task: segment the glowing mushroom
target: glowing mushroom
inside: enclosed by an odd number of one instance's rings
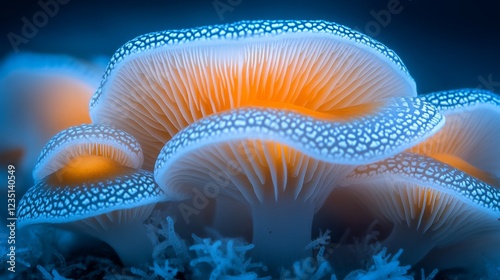
[[[33,173],[37,183],[27,192],[19,203],[18,216],[18,227],[36,224],[52,224],[90,234],[106,242],[113,247],[126,265],[136,264],[147,261],[151,257],[152,245],[146,235],[145,228],[142,224],[158,202],[165,200],[164,195],[154,181],[152,173],[138,168],[142,165],[142,153],[139,145],[134,138],[126,133],[107,126],[91,124],[72,127],[59,133],[50,140],[41,154],[36,168]]]
[[[471,272],[481,270],[483,266],[477,266],[483,255],[495,258],[500,257],[499,245],[500,241],[500,189],[465,173],[459,169],[430,157],[408,153],[404,153],[377,163],[358,167],[346,180],[345,187],[335,190],[331,195],[337,200],[350,201],[350,207],[342,209],[346,212],[363,215],[367,213],[384,224],[393,225],[392,232],[381,242],[383,246],[394,252],[402,248],[404,252],[400,259],[403,264],[416,264],[433,250],[441,251],[442,259],[434,258],[435,263],[429,261],[428,268],[448,269],[455,268],[467,269]],[[462,248],[461,255],[456,255],[457,247]]]
[[[415,83],[396,54],[382,44],[365,35],[338,24],[322,21],[269,20],[265,21],[242,21],[237,23],[151,33],[140,36],[128,42],[115,53],[90,104],[92,122],[112,125],[135,136],[143,147],[145,158],[144,168],[152,170],[159,151],[170,138],[187,125],[199,119],[224,110],[246,106],[261,106],[280,109],[291,108],[298,110],[326,113],[349,107],[360,106],[349,110],[350,115],[361,115],[375,109],[376,105],[370,102],[392,97],[416,97]]]
[[[0,66],[0,118],[7,121],[2,121],[0,128],[2,136],[0,140],[0,156],[13,155],[14,150],[17,157],[10,159],[16,161],[19,167],[18,172],[26,173],[25,184],[19,185],[31,185],[29,174],[33,169],[39,154],[44,145],[54,134],[68,127],[91,122],[88,110],[88,103],[93,93],[98,86],[103,69],[68,56],[60,55],[49,55],[30,53],[19,53],[7,56]]]
[[[500,136],[500,96],[490,91],[478,89],[459,89],[455,90],[437,92],[421,96],[421,99],[434,105],[446,118],[446,125],[437,134],[411,149],[413,153],[423,154],[449,164],[473,176],[493,185],[500,186],[500,149],[497,144]]]
[[[443,124],[443,118],[432,107],[422,102],[413,102],[408,98],[396,98],[382,102],[374,114],[346,119],[340,114],[307,114],[304,108],[298,111],[257,107],[235,109],[210,116],[192,124],[174,136],[162,149],[155,166],[155,180],[168,196],[178,199],[185,199],[200,191],[216,195],[230,196],[249,205],[253,219],[253,241],[255,245],[255,256],[275,270],[311,253],[304,249],[311,239],[311,225],[314,213],[322,204],[328,194],[356,164],[366,163],[385,158],[421,141],[436,131]],[[220,186],[214,178],[220,173],[228,179],[226,184]]]
[[[58,133],[47,143],[41,152],[37,162],[33,171],[33,180],[37,182],[49,175],[52,174],[66,166],[73,167],[69,163],[72,159],[81,164],[81,157],[89,156],[89,160],[95,157],[96,171],[99,171],[98,160],[112,160],[123,166],[135,169],[141,168],[143,161],[143,156],[141,148],[137,141],[127,133],[113,128],[109,126],[94,124],[88,124],[69,128]],[[105,170],[100,170],[104,173]]]

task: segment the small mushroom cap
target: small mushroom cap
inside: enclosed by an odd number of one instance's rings
[[[148,171],[137,169],[142,163],[142,154],[139,144],[128,134],[107,126],[91,124],[72,127],[58,134],[49,142],[40,156],[39,165],[40,170],[35,170],[34,174],[40,176],[48,172],[21,199],[18,210],[18,225],[22,227],[34,224],[52,224],[90,234],[106,242],[114,248],[125,265],[134,265],[145,262],[152,255],[152,244],[148,241],[143,223],[150,214],[157,203],[168,199],[154,181],[153,174]]]
[[[400,96],[411,97],[416,96],[415,84],[397,55],[382,44],[362,34],[338,24],[322,21],[271,20],[267,21],[245,21],[229,24],[151,33],[140,36],[127,43],[114,54],[103,77],[101,85],[92,98],[90,106],[92,120],[97,123],[111,124],[134,135],[143,147],[145,155],[145,169],[152,169],[156,158],[163,145],[181,129],[199,119],[215,113],[243,106],[260,106],[264,104],[269,107],[283,108],[285,103],[320,112],[328,112],[381,99]]]
[[[138,169],[142,166],[143,160],[143,154],[139,143],[132,136],[127,133],[106,125],[92,124],[83,125],[71,127],[56,134],[46,145],[43,149],[39,157],[33,173],[33,177],[36,182],[64,167],[74,159],[84,156],[94,156],[108,158],[120,164],[131,168]]]
[[[116,251],[125,265],[134,266],[145,262],[152,256],[152,244],[148,239],[143,223],[149,216],[158,202],[165,201],[166,197],[154,181],[153,174],[148,171],[129,168],[110,160],[109,164],[114,164],[114,174],[106,174],[97,178],[92,178],[87,180],[62,177],[52,174],[37,182],[23,197],[20,202],[17,215],[19,228],[36,224],[50,224],[88,234],[106,242]],[[85,158],[80,162],[86,162]],[[74,169],[80,167],[75,165]]]
[[[244,173],[251,178],[259,178],[259,171],[254,162],[256,156],[263,157],[262,152],[268,149],[277,150],[263,153],[272,153],[276,156],[266,155],[263,165],[273,169],[282,165],[290,165],[294,171],[278,173],[271,176],[274,183],[289,178],[301,170],[301,165],[316,164],[323,161],[327,165],[354,165],[376,161],[395,154],[419,142],[433,134],[443,125],[444,119],[434,108],[423,102],[406,98],[394,98],[381,103],[374,113],[347,121],[336,121],[314,118],[294,111],[255,107],[235,109],[207,117],[189,126],[177,134],[163,148],[156,162],[155,171],[155,179],[169,196],[183,198],[190,197],[190,191],[183,190],[181,186],[197,180],[192,174],[197,171],[200,177],[197,183],[213,181],[209,174],[222,170],[227,170],[226,165],[233,160],[243,166]],[[239,155],[234,149],[238,144],[247,142],[258,147],[253,148],[260,155]],[[321,197],[323,192],[311,190],[315,196]],[[262,191],[254,190],[255,195],[259,197]],[[214,159],[216,153],[220,156],[220,162]],[[224,159],[224,155],[234,155]],[[288,154],[281,158],[280,153]],[[270,147],[267,143],[274,143]],[[232,147],[225,147],[226,143]]]
[[[101,181],[93,180],[76,184],[68,184],[62,180],[58,182],[53,178],[46,178],[37,182],[23,197],[19,203],[18,220],[18,225],[22,227],[27,225],[44,223],[55,224],[67,224],[79,221],[86,220],[85,222],[80,222],[80,226],[87,224],[87,230],[97,236],[99,232],[106,231],[113,224],[127,223],[134,219],[144,221],[151,212],[157,202],[165,200],[163,194],[154,181],[152,173],[144,170],[137,170],[123,166],[121,174]],[[149,206],[139,210],[138,207]]]
[[[496,180],[487,177],[500,177],[500,149],[497,144],[500,137],[500,96],[490,91],[478,89],[460,89],[455,90],[436,92],[421,96],[420,98],[436,107],[446,118],[446,124],[440,131],[425,141],[409,150],[414,153],[425,154],[456,166],[463,166],[462,170],[472,175],[491,183]]]
[[[436,247],[441,247],[472,238],[480,234],[498,231],[500,227],[498,220],[500,213],[500,190],[449,165],[426,156],[407,153],[402,153],[395,156],[373,164],[358,167],[346,180],[345,188],[340,188],[331,195],[340,200],[351,199],[353,205],[361,205],[378,220],[396,225],[406,224],[409,229],[429,236]],[[408,238],[408,245],[416,241]]]

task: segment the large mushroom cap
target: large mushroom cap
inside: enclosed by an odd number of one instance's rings
[[[446,125],[437,133],[427,140],[412,148],[411,152],[427,155],[451,164],[474,176],[496,185],[500,184],[500,149],[497,144],[500,136],[500,96],[490,91],[477,89],[460,89],[455,90],[436,92],[421,96],[420,98],[436,107],[446,118]]]
[[[152,211],[156,203],[167,199],[155,182],[151,172],[139,169],[142,158],[140,146],[130,135],[107,126],[93,124],[72,127],[56,135],[46,146],[40,158],[38,169],[33,173],[43,177],[21,198],[18,210],[18,227],[36,224],[53,224],[90,234],[110,244],[117,252],[124,263],[128,265],[146,261],[151,256],[152,245],[147,238],[144,227],[142,224]]]
[[[500,190],[447,164],[426,156],[407,153],[403,153],[376,163],[359,167],[347,177],[344,187],[332,191],[333,203],[338,200],[351,202],[342,210],[350,214],[368,215],[384,224],[394,225],[392,231],[387,238],[382,241],[382,245],[395,252],[401,248],[405,250],[401,258],[402,263],[415,264],[434,249],[440,249],[468,244],[473,240],[488,238],[491,244],[499,244]],[[462,258],[467,258],[469,253],[474,255],[481,254],[498,256],[498,248],[478,245],[477,247],[472,246],[463,251]],[[441,268],[453,267],[453,257],[441,262]]]
[[[328,119],[319,119],[295,111],[255,107],[235,109],[210,116],[192,124],[174,136],[162,149],[155,166],[155,179],[169,197],[181,199],[189,197],[200,191],[216,196],[220,194],[235,198],[250,206],[253,218],[253,238],[257,257],[276,269],[308,253],[305,248],[311,237],[311,226],[313,214],[321,205],[328,194],[356,164],[373,161],[397,153],[429,136],[442,125],[443,119],[432,107],[419,101],[413,102],[408,98],[395,98],[382,103],[376,113],[348,120],[335,120],[335,114]],[[217,180],[218,176],[225,178],[224,182]]]
[[[18,157],[11,159],[10,163],[15,159],[19,165],[19,172],[26,173],[27,177],[35,165],[38,154],[48,140],[56,133],[68,127],[85,123],[90,123],[88,104],[93,93],[99,84],[103,69],[71,57],[60,55],[50,55],[31,53],[16,53],[6,57],[0,66],[0,119],[5,120],[1,122],[0,129],[2,136],[0,140],[0,156],[11,155],[13,151],[17,151]],[[26,178],[28,185],[31,178]]]
[[[116,52],[106,70],[101,85],[92,98],[90,106],[92,120],[98,123],[111,124],[134,135],[142,145],[145,153],[145,168],[152,169],[156,158],[161,148],[179,130],[198,119],[220,111],[249,105],[285,108],[289,105],[325,113],[390,97],[416,95],[415,84],[397,55],[382,44],[362,34],[338,24],[322,21],[297,21],[271,20],[267,21],[245,21],[229,24],[151,33],[140,36],[127,43]]]
[[[321,160],[340,164],[355,165],[372,162],[386,158],[418,143],[437,132],[444,125],[444,118],[431,106],[424,102],[407,98],[396,98],[391,100],[386,100],[376,113],[347,121],[343,120],[335,120],[335,115],[331,115],[328,119],[319,119],[291,110],[284,110],[256,107],[242,108],[220,113],[200,120],[187,127],[172,138],[162,149],[155,166],[155,177],[158,183],[172,196],[177,196],[181,199],[188,197],[183,191],[174,188],[170,176],[178,176],[174,169],[183,169],[177,162],[192,159],[186,154],[192,154],[196,158],[196,151],[220,143],[244,141],[253,139],[261,141],[270,141],[289,146],[294,149],[302,151],[309,156]]]

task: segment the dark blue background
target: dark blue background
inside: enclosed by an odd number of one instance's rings
[[[220,3],[236,3],[232,9],[219,16],[214,6],[214,0],[198,1],[189,0],[167,1],[148,0],[144,1],[96,1],[70,0],[68,4],[60,6],[59,12],[46,23],[28,43],[19,46],[19,50],[56,53],[66,53],[86,58],[101,54],[109,56],[121,45],[135,36],[153,31],[231,22],[246,19],[323,19],[340,23],[366,32],[396,51],[406,64],[416,81],[420,93],[437,90],[464,87],[476,87],[481,85],[481,79],[491,79],[490,89],[500,93],[500,1],[436,1],[400,0],[400,12],[392,15],[385,28],[376,22],[373,14],[386,9],[389,2],[396,0],[372,1],[286,1],[216,0]],[[0,57],[13,50],[6,35],[10,32],[20,34],[23,25],[22,18],[32,19],[33,15],[41,9],[37,2],[21,0],[8,4],[3,3],[0,11],[1,25],[0,36],[1,44]],[[374,26],[380,26],[378,33]],[[366,25],[373,29],[367,31]]]

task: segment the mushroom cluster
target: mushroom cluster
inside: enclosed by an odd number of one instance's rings
[[[210,198],[217,205],[209,225],[223,233],[235,234],[235,227],[247,227],[251,233],[247,236],[254,245],[253,256],[267,266],[271,274],[278,274],[282,268],[313,253],[307,245],[311,242],[315,213],[322,209],[338,213],[349,212],[346,225],[377,220],[388,230],[380,244],[394,252],[403,247],[402,262],[429,267],[436,263],[443,269],[465,268],[476,273],[479,266],[453,259],[431,262],[451,250],[469,252],[460,246],[482,239],[484,246],[474,248],[474,254],[497,256],[500,251],[488,244],[499,244],[500,189],[500,149],[495,145],[500,109],[500,97],[483,90],[461,90],[417,96],[415,83],[401,60],[394,52],[372,38],[338,24],[322,21],[245,21],[229,24],[151,33],[135,38],[118,49],[110,61],[97,90],[90,101],[91,124],[72,127],[57,134],[43,149],[33,173],[35,184],[22,199],[19,208],[19,226],[48,223],[87,232],[109,243],[117,252],[125,264],[143,262],[150,254],[141,224],[160,201],[190,201],[201,194]],[[196,212],[209,211],[201,206]],[[334,218],[322,222],[334,224]]]
[[[432,269],[436,267],[443,269],[466,270],[471,278],[486,274],[484,263],[485,259],[497,260],[500,256],[500,170],[498,161],[500,150],[495,143],[499,136],[498,128],[500,124],[500,96],[486,90],[472,89],[461,89],[431,93],[419,98],[435,106],[446,118],[446,125],[431,137],[403,153],[372,164],[359,166],[344,181],[344,188],[334,191],[329,202],[334,206],[328,211],[346,212],[350,214],[348,222],[352,225],[364,220],[375,220],[390,230],[381,243],[395,254],[402,247],[405,251],[400,260],[404,263]]]
[[[21,187],[32,184],[30,171],[34,168],[38,155],[45,144],[54,134],[71,126],[91,122],[88,107],[88,103],[93,93],[98,87],[103,67],[64,55],[52,55],[20,52],[8,56],[0,63],[0,92],[2,99],[0,106],[0,113],[1,117],[0,130],[2,134],[0,141],[0,164],[16,163],[20,171],[25,171],[22,184],[19,184],[19,190],[25,192]]]
[[[36,183],[23,197],[19,205],[18,218],[20,227],[32,224],[49,223],[81,232],[87,233],[104,241],[112,246],[125,264],[129,265],[146,261],[150,258],[153,249],[142,224],[149,216],[157,203],[167,199],[154,181],[152,173],[142,169],[143,155],[140,146],[134,138],[125,132],[107,126],[96,124],[87,124],[68,128],[55,135],[47,144],[42,151],[33,172],[33,178]]]

